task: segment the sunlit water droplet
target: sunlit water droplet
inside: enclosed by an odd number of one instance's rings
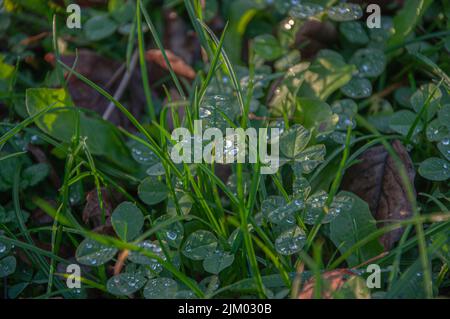
[[[328,9],[328,14],[329,18],[335,21],[339,21],[339,22],[356,20],[362,17],[363,13],[361,8],[359,5],[350,3],[342,3],[340,4],[332,7]]]

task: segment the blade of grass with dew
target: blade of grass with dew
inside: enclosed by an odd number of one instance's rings
[[[420,120],[425,113],[426,115],[426,112],[428,108],[431,103],[431,99],[435,96],[434,95],[437,91],[441,85],[443,81],[443,79],[441,79],[441,80],[431,93],[427,98],[423,106],[422,106],[420,110],[417,114],[413,123],[409,129],[406,136],[405,141],[406,144],[410,144],[412,138],[416,128],[420,121]]]
[[[233,67],[223,47],[220,49],[221,55],[231,79],[238,98],[239,105],[243,116],[245,113],[245,108],[244,101],[240,84]],[[217,38],[212,30],[203,22],[199,20],[200,23],[207,32],[217,47],[219,46],[220,42]],[[240,125],[245,129],[247,124],[247,120],[248,119],[244,118],[244,123]]]
[[[146,137],[149,142],[147,145],[160,159],[168,165],[176,172],[179,177],[181,177],[181,174],[167,155],[163,152],[161,150],[159,146],[150,135],[147,131],[131,113],[118,101],[114,99],[111,95],[94,83],[85,77],[74,70],[73,71],[74,75],[82,81],[102,95],[110,101],[114,103],[117,108],[123,113],[138,130],[141,133]],[[66,65],[62,62],[58,61],[64,68],[70,70],[71,68]]]
[[[344,174],[350,152],[350,148],[352,128],[353,127],[349,126],[347,128],[346,138],[342,157],[339,165],[338,170],[331,186],[327,199],[325,203],[325,213],[328,213],[328,208],[331,204],[337,192]],[[323,215],[319,220],[313,227],[313,228],[308,235],[307,242],[305,246],[305,251],[308,251],[312,244],[320,229],[322,224],[321,221],[323,219]]]

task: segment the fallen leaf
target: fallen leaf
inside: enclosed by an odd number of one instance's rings
[[[179,57],[169,50],[165,50],[168,60],[173,70],[176,74],[187,78],[192,80],[195,78],[196,74],[192,67],[191,67]],[[164,58],[163,54],[160,50],[156,49],[151,49],[146,52],[146,61],[153,62],[164,68],[168,71],[168,67]]]
[[[86,224],[90,223],[96,228],[100,231],[102,228],[102,226],[110,226],[110,219],[113,209],[119,200],[115,197],[119,196],[115,193],[114,193],[109,189],[105,188],[101,188],[102,200],[103,204],[103,208],[105,216],[105,223],[102,222],[102,216],[103,212],[100,206],[97,189],[95,188],[89,192],[86,197],[86,204],[84,208],[82,216],[83,220]]]
[[[367,202],[372,214],[377,221],[384,221],[378,224],[379,227],[387,226],[389,220],[401,220],[409,218],[412,214],[412,209],[410,201],[408,199],[406,189],[401,179],[400,174],[392,157],[388,153],[384,147],[380,145],[367,149],[359,158],[360,162],[347,170],[342,182],[342,189],[349,191],[354,193]],[[407,151],[400,141],[396,140],[391,144],[406,169],[411,184],[414,186],[415,169]],[[395,242],[399,240],[403,232],[403,228],[398,228],[381,236],[380,241],[387,251],[391,248]]]

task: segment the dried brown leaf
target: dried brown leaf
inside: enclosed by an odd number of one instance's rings
[[[173,70],[176,74],[187,78],[191,80],[195,78],[196,74],[192,67],[190,66],[179,57],[169,50],[165,50],[166,55],[169,62]],[[167,70],[168,68],[162,52],[157,49],[151,49],[146,52],[146,61],[153,62],[166,69]]]
[[[110,218],[113,209],[116,205],[118,199],[115,197],[119,196],[110,190],[106,188],[101,188],[103,208],[100,205],[98,193],[96,188],[95,188],[89,192],[86,197],[86,204],[83,211],[82,218],[85,223],[91,223],[91,225],[99,230],[104,226],[110,226]],[[102,215],[104,211],[106,224],[102,222]]]
[[[360,162],[348,169],[343,179],[342,188],[354,193],[367,202],[372,213],[376,220],[384,222],[378,223],[379,227],[385,226],[392,220],[401,220],[409,218],[412,214],[412,209],[410,201],[408,200],[407,193],[394,160],[388,153],[384,147],[380,145],[371,148],[365,151],[359,158]],[[407,151],[400,141],[396,140],[391,144],[406,169],[411,184],[414,185],[415,169]],[[399,228],[383,235],[379,240],[388,251],[398,239],[399,240],[404,230]]]

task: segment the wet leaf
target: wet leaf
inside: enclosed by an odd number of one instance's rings
[[[303,3],[297,2],[297,4],[291,7],[290,14],[291,15],[295,18],[300,19],[306,19],[311,17],[317,14],[322,12],[324,10],[323,6],[320,5],[312,2],[308,3]]]
[[[184,228],[181,222],[173,222],[168,225],[163,227],[158,233],[161,239],[165,241],[171,246],[175,248],[179,248],[183,239],[184,235]],[[154,222],[156,227],[160,223],[170,220],[172,217],[169,215],[164,215],[157,218]]]
[[[346,132],[348,126],[352,126],[353,129],[356,125],[353,117],[357,114],[358,108],[357,104],[353,100],[349,99],[345,99],[343,100],[339,100],[334,102],[331,107],[332,111],[339,116],[339,120],[336,127],[339,130],[345,130]]]
[[[136,238],[140,233],[144,224],[144,217],[140,209],[134,204],[130,202],[123,202],[114,210],[111,219],[111,223],[116,233],[122,240],[126,241],[130,241]]]
[[[285,255],[291,255],[298,252],[302,249],[306,242],[306,236],[303,230],[297,226],[295,226],[287,230],[286,230],[279,235],[275,241],[275,247],[278,253]]]
[[[292,215],[292,211],[287,214],[283,213],[282,215],[282,210],[279,211],[282,216],[280,219],[277,215],[278,215],[277,210],[281,207],[285,207],[286,203],[285,199],[281,196],[269,196],[262,202],[261,207],[261,211],[263,215],[264,216],[269,220],[273,222],[273,220],[268,216],[273,216],[277,217],[276,220],[288,221],[288,222],[292,224],[295,220]]]
[[[301,176],[297,176],[297,173],[296,175],[293,184],[292,189],[293,187],[293,193],[296,198],[306,199],[308,197],[311,190],[311,187],[307,179]]]
[[[218,244],[217,240],[213,233],[203,230],[199,230],[189,235],[183,247],[182,251],[185,256],[190,259],[195,260],[202,260],[209,256],[215,251]]]
[[[342,192],[339,194],[352,198],[353,202],[349,208],[343,210],[330,224],[330,238],[341,253],[344,253],[359,241],[370,235],[376,231],[376,222],[371,213],[368,204],[353,194],[346,192]],[[360,264],[382,253],[383,248],[377,240],[373,240],[360,248],[347,258],[348,265],[352,267]]]
[[[333,6],[328,9],[328,17],[332,20],[340,22],[356,20],[362,17],[363,13],[361,6],[357,4],[349,3],[343,3]]]
[[[380,227],[389,224],[389,220],[401,220],[409,218],[412,214],[412,209],[411,204],[408,199],[406,190],[396,166],[394,160],[382,146],[375,146],[365,151],[359,158],[361,162],[349,168],[344,176],[342,184],[342,188],[355,194],[368,203],[371,212],[376,220],[388,221],[377,224]],[[405,167],[412,187],[414,187],[414,181],[415,173],[413,164],[405,147],[398,141],[393,141],[392,146]],[[383,235],[380,239],[385,249],[390,249],[395,242],[401,237],[404,229],[400,228]]]
[[[230,126],[227,119],[233,121],[239,111],[231,98],[227,96],[220,94],[214,95],[209,95],[204,98],[200,106],[199,112],[199,116],[203,121],[205,129],[210,128],[220,128],[224,133],[226,129]]]
[[[356,99],[360,99],[369,97],[372,93],[372,86],[371,82],[367,79],[363,78],[358,78],[354,77],[345,85],[341,88],[341,92],[345,95],[351,98]]]
[[[9,243],[3,242],[0,241],[0,258],[2,258],[7,255],[10,251],[12,247],[11,246]],[[5,223],[4,220],[5,220],[4,217],[5,217],[3,208],[0,208],[0,221],[3,225]]]
[[[348,22],[344,22],[339,25],[341,34],[351,43],[363,45],[368,43],[369,42],[369,38],[366,31],[365,30],[362,23],[358,21],[350,21]]]
[[[228,267],[233,263],[234,259],[234,255],[227,252],[221,251],[219,250],[210,255],[203,260],[203,266],[205,270],[206,271],[213,274],[218,274],[223,270]]]
[[[390,120],[389,125],[391,129],[405,136],[408,134],[409,130],[413,124],[415,120],[416,116],[413,112],[405,110],[401,110],[393,114]],[[419,122],[414,131],[413,135],[420,133],[422,130],[423,126],[422,122]]]
[[[326,152],[325,145],[321,144],[317,144],[307,148],[303,151],[295,158],[296,162],[300,163],[301,166],[304,173],[307,174],[313,171],[324,159]]]
[[[145,203],[149,205],[154,205],[159,203],[167,198],[169,192],[168,188],[166,184],[159,181],[157,178],[151,176],[146,178],[139,184],[138,191],[139,198]]]
[[[115,248],[110,246],[106,246],[92,239],[86,238],[81,242],[76,251],[75,255],[78,262],[84,265],[93,266],[99,266],[104,264],[110,260],[114,257],[118,250]]]
[[[432,119],[436,113],[440,101],[442,96],[442,92],[436,85],[432,84],[427,84],[422,86],[412,95],[410,99],[410,103],[414,109],[418,113],[424,107],[427,102],[429,103],[427,109],[427,116],[428,120]]]
[[[157,278],[149,280],[144,288],[143,292],[145,299],[174,299],[177,292],[178,288],[177,282],[172,279],[168,278]]]
[[[450,161],[450,135],[448,135],[440,141],[437,145],[438,149],[447,160]]]
[[[162,265],[155,259],[147,256],[138,251],[130,251],[128,258],[129,260],[134,263],[148,266],[153,274],[159,274],[163,269]],[[137,246],[142,248],[147,251],[157,256],[163,260],[166,260],[166,258],[162,250],[162,249],[157,241],[153,242],[149,241],[148,239],[137,244]]]
[[[124,296],[129,295],[139,290],[145,285],[146,281],[145,277],[138,273],[121,273],[110,278],[107,282],[106,289],[112,294],[118,296]]]
[[[444,181],[450,178],[450,162],[439,158],[433,157],[427,159],[420,164],[418,171],[421,176],[430,180],[435,181]]]
[[[179,57],[170,50],[165,50],[166,55],[169,62],[174,72],[178,75],[192,80],[196,77],[196,73],[193,68],[186,63],[183,59]],[[147,61],[155,63],[167,70],[169,70],[165,60],[162,52],[158,49],[151,49],[146,52],[145,56]]]
[[[14,273],[16,269],[16,266],[17,262],[15,257],[13,256],[8,256],[0,260],[0,278],[3,278],[8,276]]]
[[[328,209],[325,214],[325,204],[328,198],[328,194],[324,191],[320,191],[313,194],[308,198],[306,202],[306,206],[304,216],[304,223],[311,225],[315,225],[320,219],[322,224],[328,223],[335,219],[339,215],[351,209],[353,204],[353,200],[351,197],[339,194],[334,198]]]
[[[384,52],[378,49],[369,48],[367,49],[361,49],[355,52],[350,60],[350,63],[356,65],[358,70],[358,76],[372,78],[380,76],[383,72],[386,66],[386,58]]]
[[[127,144],[128,148],[131,150],[131,154],[133,158],[134,159],[139,163],[145,165],[151,165],[155,164],[159,162],[159,159],[154,152],[144,145],[132,139]]]
[[[427,127],[426,132],[427,139],[432,142],[440,141],[444,139],[449,136],[450,136],[450,131],[448,126],[446,126],[439,118],[432,121],[431,121]]]
[[[275,224],[282,225],[292,225],[296,223],[295,217],[295,213],[304,208],[304,201],[300,198],[292,200],[291,202],[287,203],[283,197],[279,196],[270,196],[263,201],[261,209],[264,216],[271,222]]]

